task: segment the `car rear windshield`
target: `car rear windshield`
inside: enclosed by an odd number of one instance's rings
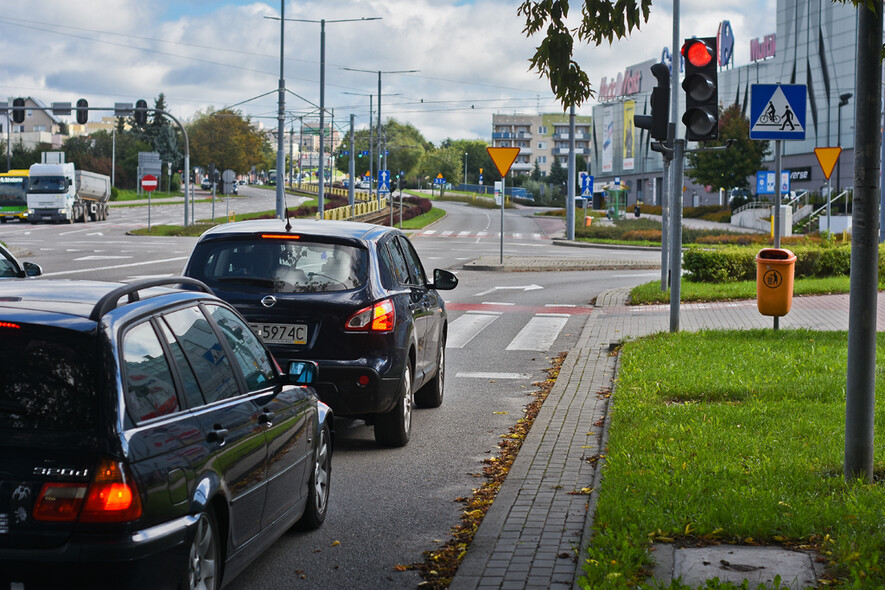
[[[0,320],[0,428],[66,431],[93,430],[97,423],[98,405],[96,347],[94,337],[69,330],[9,322]]]
[[[343,291],[361,287],[367,280],[368,254],[366,250],[350,245],[290,239],[267,238],[263,239],[210,242],[199,245],[187,273],[219,289],[240,289],[252,287],[258,290],[271,290],[278,293],[309,293]]]

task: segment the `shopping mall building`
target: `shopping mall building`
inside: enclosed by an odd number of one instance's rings
[[[837,175],[841,188],[850,187],[853,181],[856,48],[856,10],[852,3],[834,3],[830,0],[777,0],[776,31],[762,38],[744,39],[726,20],[721,23],[718,31],[681,31],[684,37],[717,35],[719,68],[718,81],[720,105],[724,108],[737,103],[746,117],[751,116],[751,86],[757,84],[801,84],[807,87],[805,140],[782,141],[783,169],[790,171],[791,191],[821,192],[827,181],[814,153],[815,147],[844,147],[839,163],[831,176],[833,191],[837,186]],[[596,188],[614,183],[616,179],[629,186],[628,203],[642,202],[661,204],[663,157],[650,149],[648,131],[632,127],[632,114],[650,114],[649,98],[656,81],[649,68],[658,61],[670,65],[670,50],[662,46],[661,55],[620,72],[610,72],[598,86],[599,104],[593,107],[592,171]],[[695,185],[686,175],[685,206],[720,204],[720,193],[710,187]],[[749,43],[751,63],[734,65],[734,48],[737,43]],[[773,142],[763,168],[774,171]],[[680,87],[678,94],[680,119],[684,109],[684,93]],[[684,125],[678,121],[677,134],[684,137]],[[753,193],[756,187],[756,176],[748,179]],[[688,149],[699,146],[694,143],[688,143]]]

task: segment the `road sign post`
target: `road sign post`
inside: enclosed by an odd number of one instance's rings
[[[155,175],[147,174],[142,177],[141,184],[142,188],[148,195],[148,230],[151,231],[151,193],[158,187],[158,181]]]
[[[500,258],[499,263],[503,265],[504,218],[504,212],[506,200],[506,187],[505,178],[515,160],[519,154],[521,148],[515,147],[488,147],[487,151],[492,159],[502,178],[501,218]]]

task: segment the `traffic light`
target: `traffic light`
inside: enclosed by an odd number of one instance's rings
[[[687,39],[682,50],[685,61],[685,76],[682,86],[686,94],[686,110],[682,118],[686,128],[686,139],[692,141],[705,141],[718,139],[718,121],[719,117],[718,100],[718,77],[716,53],[716,37]]]
[[[76,112],[76,117],[77,123],[82,125],[87,123],[88,119],[88,101],[82,98],[77,101]]]
[[[657,85],[652,91],[650,101],[651,115],[634,115],[634,126],[649,130],[652,138],[662,141],[666,141],[668,137],[669,106],[670,98],[670,75],[669,68],[662,63],[657,63],[651,66],[651,71],[657,80]]]
[[[146,125],[147,121],[147,105],[146,100],[140,99],[136,101],[134,113],[134,120],[137,125],[142,126]]]
[[[13,100],[13,121],[16,123],[23,123],[25,119],[25,100],[22,98],[17,98]]]

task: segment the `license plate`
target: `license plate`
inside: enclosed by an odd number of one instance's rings
[[[262,339],[265,343],[272,344],[307,344],[308,327],[303,324],[251,324],[252,328]]]

